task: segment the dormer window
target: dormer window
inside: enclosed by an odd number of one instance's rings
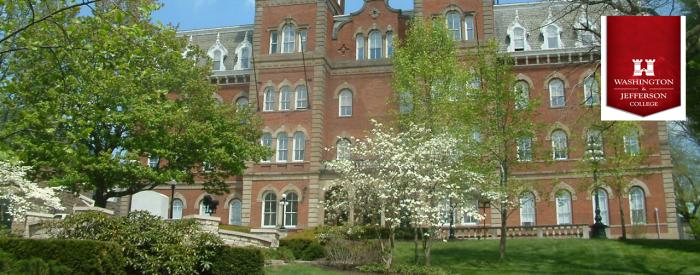
[[[245,70],[250,68],[250,64],[251,52],[252,44],[248,40],[248,34],[246,33],[245,37],[236,50],[236,55],[239,57],[234,67],[235,70]]]
[[[516,9],[515,17],[513,21],[509,26],[507,30],[508,37],[508,45],[507,50],[508,52],[525,51],[531,50],[529,45],[527,39],[528,34],[525,27],[520,23],[519,18],[519,13]]]
[[[282,40],[283,42],[282,53],[293,53],[295,50],[296,30],[295,32],[294,26],[290,24],[287,24],[283,27],[282,32]]]
[[[219,50],[215,50],[212,57],[213,61],[213,70],[218,71],[224,70],[222,64],[223,66],[223,55],[221,51]]]
[[[550,26],[545,27],[545,33],[544,33],[546,48],[549,49],[555,49],[560,47],[559,42],[559,32],[558,27],[557,27],[553,25],[548,25]]]
[[[462,35],[461,22],[461,18],[460,14],[456,11],[452,11],[448,13],[447,12],[446,18],[448,31],[453,40],[458,41],[462,40],[461,35]]]
[[[597,40],[593,31],[596,27],[595,23],[585,16],[581,16],[578,23],[575,27],[578,36],[577,47],[584,47],[593,46]]]
[[[220,38],[220,34],[218,34],[215,43],[211,46],[207,52],[207,55],[211,58],[212,62],[212,69],[215,71],[222,71],[226,70],[224,62],[225,58],[228,54],[228,52],[221,42]]]
[[[525,49],[525,32],[524,28],[520,27],[516,27],[513,29],[513,33],[512,42],[514,51],[524,51]]]
[[[240,68],[243,69],[248,69],[250,66],[250,48],[248,47],[243,47],[242,49],[241,47],[240,62]]]

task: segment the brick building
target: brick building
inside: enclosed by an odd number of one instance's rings
[[[224,224],[237,224],[263,230],[279,228],[283,222],[286,228],[308,228],[324,223],[323,188],[333,177],[324,170],[324,161],[335,159],[350,136],[361,136],[370,126],[370,118],[389,119],[391,90],[393,41],[404,37],[407,21],[414,17],[432,18],[439,15],[446,17],[446,23],[462,52],[483,44],[493,37],[515,58],[518,83],[533,97],[542,101],[535,119],[546,125],[521,151],[528,162],[518,169],[517,178],[545,183],[548,190],[537,190],[523,194],[522,207],[508,218],[511,225],[591,224],[593,220],[593,190],[586,189],[583,183],[592,179],[577,172],[588,130],[576,121],[584,109],[599,102],[596,79],[591,76],[600,55],[593,45],[597,42],[593,34],[578,30],[582,23],[595,27],[600,11],[563,13],[565,3],[549,2],[497,5],[485,0],[414,0],[414,11],[392,9],[386,0],[366,0],[363,7],[356,12],[344,14],[344,0],[256,0],[255,22],[251,25],[184,31],[179,33],[205,51],[213,61],[211,81],[220,87],[217,97],[224,104],[237,104],[253,108],[264,121],[262,142],[276,152],[271,159],[250,165],[244,176],[230,179],[230,194],[215,196],[221,204],[216,213]],[[643,167],[649,174],[632,182],[633,187],[623,197],[625,220],[636,224],[650,236],[656,237],[657,227],[662,238],[677,238],[678,234],[667,129],[664,122],[644,122],[638,136],[630,136],[625,141],[630,151],[642,148],[649,152],[649,165]],[[201,204],[204,193],[201,185],[180,185],[175,189],[174,218],[205,212]],[[603,222],[611,226],[610,235],[620,235],[619,204],[610,188],[599,189],[603,211]],[[462,226],[497,226],[500,218],[493,209],[483,208],[486,220],[477,222],[457,214],[456,223]],[[527,152],[537,147],[552,151],[551,157],[544,159]],[[284,193],[289,203],[283,210],[279,203]],[[170,187],[164,186],[155,190],[170,196]],[[122,208],[128,207],[128,200],[123,200]]]

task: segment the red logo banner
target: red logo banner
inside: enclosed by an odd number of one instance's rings
[[[609,16],[607,20],[607,38],[604,42],[607,49],[606,65],[606,91],[607,106],[612,107],[645,117],[662,111],[681,106],[681,61],[681,17],[675,16]]]

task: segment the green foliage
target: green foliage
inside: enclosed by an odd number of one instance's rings
[[[305,260],[309,261],[318,259],[324,257],[324,249],[318,240],[314,239],[306,239],[296,238],[294,239],[284,239],[280,240],[280,247],[287,248],[292,251],[296,259]]]
[[[245,248],[220,246],[217,252],[217,256],[213,261],[211,272],[204,272],[204,274],[247,274],[251,275],[264,274],[264,261],[265,259],[261,250],[256,248]]]
[[[233,231],[241,232],[246,233],[250,233],[250,227],[237,225],[230,225],[220,224],[218,229]]]
[[[57,237],[72,239],[110,240],[122,245],[128,272],[133,272],[151,274],[159,273],[176,274],[191,274],[210,269],[218,257],[217,250],[223,243],[219,238],[208,233],[201,233],[194,220],[165,221],[146,212],[131,212],[128,217],[111,217],[95,212],[82,213],[70,216],[58,224]]]
[[[679,0],[682,4],[682,14],[686,16],[686,41],[687,45],[686,56],[686,93],[687,97],[686,101],[687,105],[687,114],[691,126],[695,134],[694,138],[700,142],[700,116],[700,108],[695,107],[700,105],[700,3],[696,0]]]
[[[383,262],[381,243],[377,240],[366,240],[356,241],[337,238],[331,238],[325,244],[326,260],[334,266],[346,266],[350,267],[359,265],[372,264],[378,264]]]
[[[691,229],[694,235],[696,240],[700,240],[700,218],[696,217],[697,218],[690,219],[690,221],[689,221]]]
[[[286,262],[291,262],[295,260],[296,259],[294,254],[292,250],[286,247],[280,247],[276,249],[269,249],[263,250],[263,253],[265,257],[265,259],[276,260],[282,260]]]
[[[210,66],[196,64],[195,59],[205,60],[205,53],[192,47],[183,58],[187,45],[186,39],[177,36],[175,28],[150,21],[150,15],[158,6],[151,0],[129,0],[128,5],[137,9],[118,9],[119,1],[106,1],[90,15],[82,15],[75,9],[26,29],[15,40],[15,45],[26,49],[15,52],[1,64],[6,77],[0,77],[0,103],[8,120],[0,123],[0,139],[15,153],[17,158],[35,167],[34,176],[55,186],[63,186],[74,192],[94,191],[96,205],[104,207],[108,198],[132,194],[174,180],[193,184],[195,177],[200,178],[209,191],[216,193],[227,189],[224,179],[242,173],[248,161],[257,161],[270,152],[259,144],[261,121],[245,108],[237,109],[232,103],[220,104],[211,96],[217,88],[209,82]],[[75,1],[42,1],[51,11]],[[148,156],[159,157],[158,168],[151,168],[144,163]],[[203,161],[216,168],[211,173],[199,174]]]
[[[441,269],[436,267],[421,266],[402,264],[395,265],[388,269],[383,265],[379,264],[371,264],[358,267],[358,270],[368,273],[386,273],[397,274],[420,275],[439,275],[448,274]]]
[[[333,238],[337,238],[356,241],[361,240],[387,239],[389,235],[389,229],[371,225],[356,225],[354,226],[349,226],[317,227],[316,234],[318,240],[325,244],[326,241]],[[394,229],[395,239],[398,240],[414,240],[414,229],[409,227],[400,227]]]
[[[85,240],[42,240],[2,238],[0,242],[0,250],[6,251],[15,259],[23,259],[19,261],[10,260],[12,266],[7,270],[15,270],[20,274],[125,274],[125,260],[122,254],[122,248],[117,244],[108,242]],[[0,268],[8,268],[8,260],[0,260]],[[63,272],[69,269],[71,272]]]

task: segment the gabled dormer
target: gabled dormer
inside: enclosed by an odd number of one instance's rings
[[[235,54],[237,58],[234,68],[234,70],[245,70],[251,68],[251,64],[252,44],[249,40],[249,36],[246,30],[244,40],[236,47]]]
[[[507,51],[510,52],[523,51],[527,51],[532,50],[528,42],[528,38],[529,34],[526,28],[521,24],[518,10],[516,10],[515,17],[513,21],[509,26],[507,30],[508,40],[508,44]]]
[[[220,37],[220,33],[217,33],[217,38],[213,45],[208,49],[207,54],[213,61],[212,69],[215,71],[225,71],[226,69],[224,62],[225,59],[228,55],[228,51],[221,42]]]
[[[543,22],[540,28],[541,37],[544,39],[540,48],[544,50],[551,49],[556,49],[565,48],[562,40],[563,28],[558,24],[557,24],[556,20],[552,15],[552,11],[550,6],[547,19]]]
[[[577,35],[576,43],[576,47],[587,47],[594,46],[597,42],[595,33],[597,30],[597,24],[588,16],[587,12],[584,11],[579,17],[577,21],[574,25],[574,29]]]

